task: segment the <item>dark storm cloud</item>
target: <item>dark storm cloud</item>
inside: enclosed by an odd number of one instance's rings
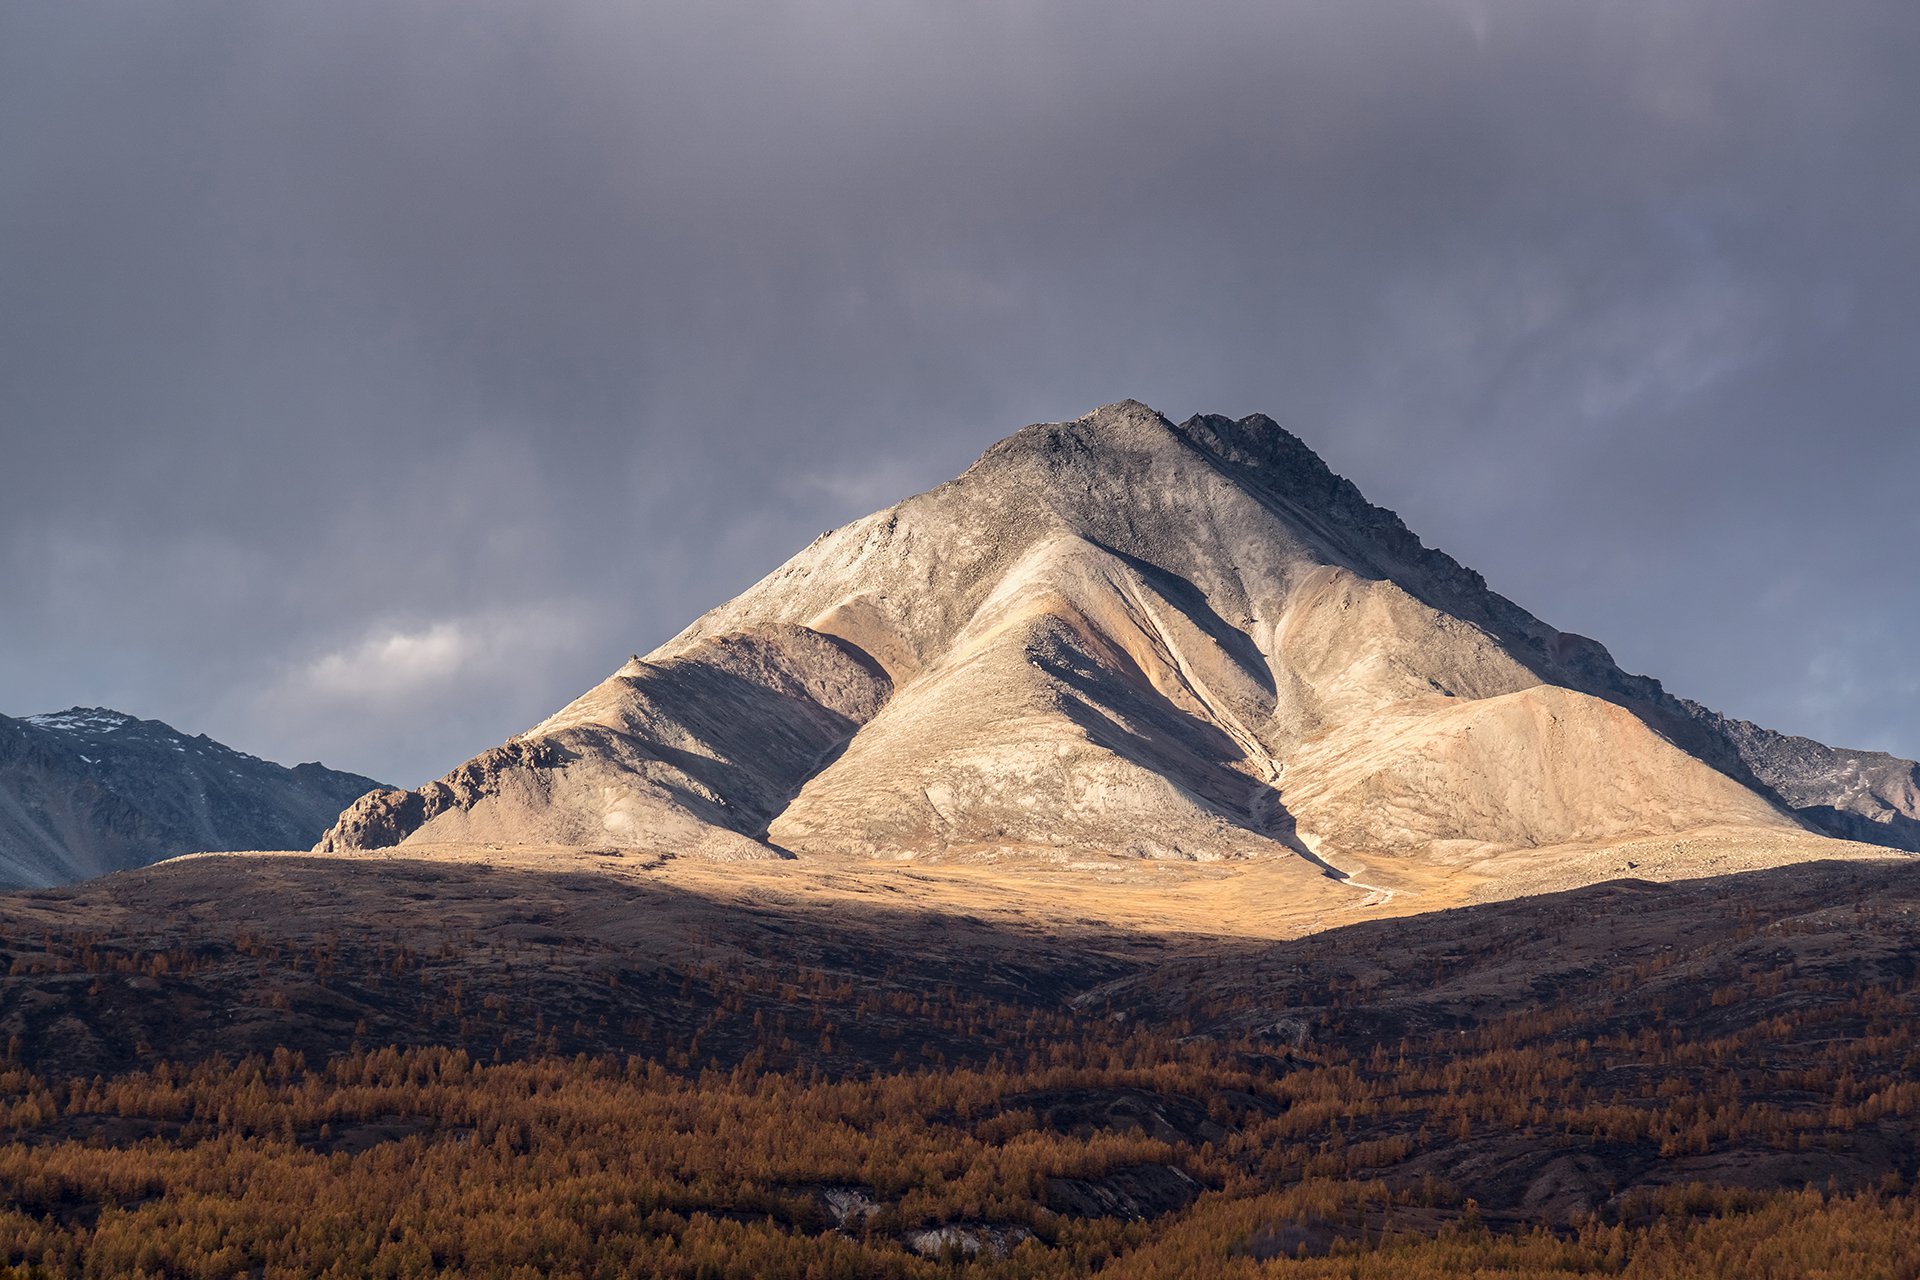
[[[1726,711],[1845,743],[1920,753],[1920,680],[1912,666],[1920,264],[1920,21],[1909,4],[1696,3],[1048,4],[132,3],[19,3],[0,16],[0,709],[18,713],[93,701],[166,718],[269,756],[323,759],[412,784],[526,725],[835,524],[949,476],[1006,430],[1134,395],[1167,412],[1272,412],[1417,529],[1536,612]]]

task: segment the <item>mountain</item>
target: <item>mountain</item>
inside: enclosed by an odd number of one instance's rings
[[[0,716],[0,888],[48,887],[147,864],[184,852],[305,846],[357,797],[382,787],[373,780],[307,763],[291,769],[230,749],[202,735],[187,737],[162,722],[138,719],[106,708],[78,708],[20,719]]]
[[[1544,624],[1416,536],[1267,417],[1196,417],[1178,425],[1129,400],[1066,423],[1033,425],[992,447],[958,479],[823,536],[772,574],[523,734],[419,790],[363,796],[318,843],[320,853],[424,845],[567,845],[729,858],[1290,860],[1306,876],[1385,872],[1399,881],[1497,865],[1504,854],[1730,832],[1761,844],[1825,834],[1920,849],[1920,777],[1911,761],[1829,748],[1722,718],[1616,666],[1601,644]]]
[[[1306,1274],[1705,1274],[1914,1273],[1920,861],[1820,834],[1839,828],[1898,842],[1913,829],[1913,765],[1728,722],[1616,667],[1599,644],[1542,624],[1408,532],[1266,419],[1167,421],[1130,403],[1014,435],[953,482],[840,530],[538,725],[423,789],[363,795],[311,852],[192,856],[63,889],[0,896],[0,1026],[12,1098],[7,1256],[46,1273],[364,1272],[1141,1276],[1253,1274],[1271,1259]],[[106,712],[7,721],[6,779],[39,785],[39,830],[155,821],[134,798],[211,817],[223,749]],[[72,777],[140,741],[150,786],[135,797]],[[206,1189],[247,1185],[247,1213]]]

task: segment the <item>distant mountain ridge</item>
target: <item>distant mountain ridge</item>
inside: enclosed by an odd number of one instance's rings
[[[1882,752],[1831,747],[1808,738],[1775,732],[1747,721],[1728,718],[1687,699],[1675,699],[1684,712],[1699,721],[1708,737],[1725,742],[1757,781],[1812,827],[1836,837],[1920,852],[1920,764]]]
[[[1030,426],[992,447],[958,479],[823,536],[775,572],[524,734],[418,791],[369,794],[350,808],[317,848],[336,852],[416,842],[611,845],[722,857],[1294,858],[1313,876],[1371,865],[1444,868],[1524,850],[1708,830],[1829,834],[1920,850],[1920,775],[1910,761],[1825,747],[1722,718],[1616,666],[1601,644],[1545,625],[1377,506],[1270,418],[1199,416],[1178,425],[1129,400],[1069,422]]]
[[[287,768],[229,748],[202,735],[187,736],[165,724],[106,709],[79,708],[19,718],[0,716],[0,888],[29,888],[59,885],[189,852],[305,847],[355,798],[382,787],[374,780],[309,763]]]

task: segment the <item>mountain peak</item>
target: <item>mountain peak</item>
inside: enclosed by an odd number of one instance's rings
[[[188,736],[166,724],[102,707],[75,707],[16,719],[0,715],[0,887],[54,886],[188,852],[291,847],[308,842],[354,798],[380,786],[376,781],[306,763],[291,770],[231,749],[202,734]]]
[[[116,731],[141,723],[137,718],[108,708],[75,706],[62,711],[26,716],[23,720],[39,728],[67,732],[103,733]]]
[[[1129,398],[1100,406],[1082,415],[1075,422],[1104,427],[1128,426],[1172,430],[1171,421],[1143,402]]]
[[[959,478],[824,535],[761,581],[520,737],[415,792],[368,796],[342,817],[321,848],[338,851],[407,842],[611,843],[714,856],[1297,858],[1308,881],[1384,857],[1466,864],[1510,850],[1667,835],[1709,825],[1800,836],[1824,803],[1907,841],[1913,808],[1890,771],[1870,803],[1812,783],[1787,806],[1787,785],[1757,763],[1780,752],[1698,716],[1652,681],[1620,672],[1599,644],[1564,635],[1488,589],[1482,577],[1422,542],[1271,417],[1199,415],[1177,425],[1138,400],[1120,400],[1068,421],[1030,425],[991,447]]]
[[[1355,525],[1384,531],[1404,550],[1409,539],[1396,515],[1367,502],[1356,487],[1333,471],[1305,442],[1263,413],[1236,419],[1220,415],[1194,415],[1178,425],[1142,401],[1127,399],[1103,405],[1072,420],[1031,425],[988,448],[968,474],[991,474],[1005,467],[1038,463],[1051,475],[1086,472],[1112,474],[1132,483],[1145,465],[1156,461],[1177,467],[1200,460],[1238,483]]]
[[[1129,399],[1107,404],[1068,421],[1032,424],[990,446],[961,478],[992,473],[1002,468],[1038,463],[1051,473],[1080,469],[1110,469],[1120,457],[1155,454],[1180,447],[1181,437],[1171,421],[1140,401]]]

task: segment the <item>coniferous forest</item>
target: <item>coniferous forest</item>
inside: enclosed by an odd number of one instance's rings
[[[1624,884],[1257,945],[1105,936],[1005,939],[981,921],[746,912],[730,929],[670,933],[671,948],[546,930],[568,893],[618,895],[613,885],[513,886],[517,930],[364,932],[316,942],[310,902],[235,921],[140,901],[138,884],[76,928],[86,889],[15,899],[0,922],[7,1060],[0,1072],[0,1262],[15,1276],[1342,1276],[1898,1277],[1920,1269],[1920,1066],[1914,942],[1920,891],[1905,865],[1801,868],[1671,886]],[[355,870],[388,892],[409,882],[398,862]],[[881,946],[905,929],[924,939],[918,950]],[[666,911],[657,894],[624,907]]]

